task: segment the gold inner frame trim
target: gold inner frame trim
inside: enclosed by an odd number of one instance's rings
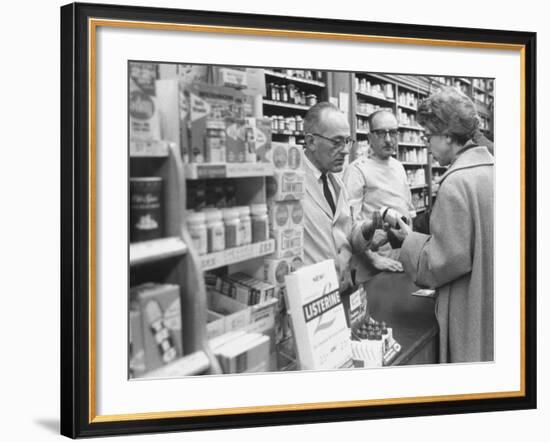
[[[413,38],[299,31],[271,29],[147,22],[90,18],[88,22],[89,50],[88,58],[89,68],[89,213],[89,354],[89,423],[93,423],[224,415],[237,415],[249,413],[261,413],[304,410],[320,410],[330,408],[341,408],[450,401],[491,399],[521,397],[525,396],[525,232],[525,109],[526,105],[525,62],[525,45],[484,42]],[[520,390],[516,391],[396,398],[328,402],[208,409],[105,415],[96,415],[96,298],[96,285],[95,281],[96,267],[96,192],[96,31],[99,26],[106,27],[180,31],[263,36],[320,39],[377,43],[400,44],[506,50],[520,51],[520,99],[521,103],[520,118],[520,201],[521,214],[520,263]]]

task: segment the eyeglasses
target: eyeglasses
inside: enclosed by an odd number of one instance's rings
[[[344,147],[351,147],[355,142],[354,138],[348,137],[340,137],[335,139],[326,137],[322,135],[316,133],[312,133],[308,135],[316,136],[332,143],[333,147],[340,149]]]
[[[386,137],[386,135],[388,135],[392,138],[397,138],[398,134],[398,130],[396,129],[391,129],[387,130],[381,129],[377,129],[375,130],[371,130],[371,133],[375,135],[376,137],[381,139]]]

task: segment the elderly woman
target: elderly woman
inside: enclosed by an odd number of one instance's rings
[[[414,232],[404,223],[400,221],[400,229],[394,233],[404,239],[400,256],[405,272],[411,276],[417,285],[437,289],[436,312],[440,330],[440,362],[493,361],[493,217],[494,159],[485,146],[479,146],[469,141],[478,129],[478,118],[475,106],[469,98],[454,88],[445,88],[435,93],[422,103],[418,110],[418,121],[425,129],[425,139],[434,156],[440,164],[449,167],[440,180],[440,186],[430,219],[430,235]]]

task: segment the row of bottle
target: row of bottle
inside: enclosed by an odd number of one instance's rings
[[[318,102],[318,97],[312,93],[306,94],[306,92],[297,88],[294,84],[283,84],[269,83],[266,90],[267,95],[266,98],[273,101],[302,105],[313,106]]]
[[[264,241],[269,238],[269,229],[267,207],[266,203],[247,206],[228,207],[223,209],[207,208],[200,211],[186,211],[186,222],[195,248],[200,255],[221,251],[248,244]]]
[[[417,126],[416,115],[398,108],[397,111],[397,118],[400,125],[413,126]]]
[[[419,168],[415,170],[410,169],[406,171],[407,177],[407,181],[410,187],[411,186],[415,186],[424,185],[426,184],[424,168]]]
[[[473,79],[473,86],[487,91],[489,92],[493,90],[494,84],[493,80],[491,79]]]
[[[286,69],[273,69],[274,72],[278,72],[288,76],[293,77],[298,79],[302,79],[316,81],[323,81],[323,72],[321,71],[306,70]]]
[[[303,132],[304,126],[303,118],[299,115],[288,117],[284,117],[280,115],[271,115],[271,126],[272,132],[279,132],[286,131],[297,132],[295,131]]]
[[[399,158],[398,156],[399,161],[415,163],[427,163],[428,154],[426,148],[414,148],[412,149],[402,148],[399,153]]]
[[[405,143],[420,144],[424,144],[422,137],[422,133],[418,131],[412,130],[403,130],[401,131],[400,132],[400,136],[399,141]]]
[[[384,99],[390,100],[394,100],[395,96],[394,90],[394,86],[392,84],[383,82],[377,83],[372,82],[363,77],[363,78],[355,76],[355,85],[356,91],[368,94],[377,96]]]
[[[416,109],[418,106],[418,99],[416,94],[412,92],[399,92],[398,97],[398,102],[399,104],[414,108]]]
[[[381,106],[375,104],[357,101],[357,112],[359,112],[363,114],[369,115],[377,110],[381,108]]]
[[[413,207],[417,210],[424,209],[424,208],[429,206],[428,196],[428,192],[425,190],[420,190],[422,191],[418,191],[412,192],[412,199],[411,197]]]

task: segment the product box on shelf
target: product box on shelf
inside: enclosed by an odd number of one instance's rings
[[[276,258],[293,257],[301,254],[304,246],[304,230],[302,226],[284,230],[271,230],[270,235],[275,241],[275,250],[269,257]]]
[[[209,309],[223,316],[224,332],[242,329],[250,323],[250,311],[249,307],[228,296],[222,294],[212,289],[207,289],[207,305]]]
[[[131,62],[129,64],[130,78],[139,86],[142,91],[151,96],[155,96],[155,83],[158,75],[157,68],[158,65],[155,63],[141,62]]]
[[[180,290],[179,286],[172,284],[144,283],[131,289],[131,300],[137,302],[142,321],[142,327],[144,342],[144,350],[146,371],[152,370],[174,361],[183,355],[181,323]]]
[[[271,146],[271,150],[268,152],[266,157],[268,161],[274,164],[276,170],[299,170],[302,168],[303,160],[302,156],[303,154],[303,147],[295,144],[277,142],[273,142]]]
[[[292,171],[288,170],[275,170],[273,176],[266,179],[266,195],[269,200],[277,201],[288,200],[299,200],[303,199],[305,192],[305,174],[303,170],[296,170]]]
[[[191,162],[225,162],[226,154],[226,128],[229,123],[244,118],[244,107],[245,95],[233,88],[197,83],[193,83],[187,87],[189,106],[189,113],[191,125]]]
[[[129,338],[130,342],[129,357],[129,373],[130,377],[135,378],[142,376],[146,372],[145,359],[145,353],[143,331],[141,313],[138,305],[134,304],[131,308],[129,314]]]
[[[304,214],[302,200],[292,200],[278,201],[270,200],[268,203],[268,211],[270,230],[283,230],[303,227],[303,222]]]
[[[290,313],[291,322],[301,369],[325,369],[348,368],[352,366],[352,355],[350,339],[343,306],[339,292],[338,278],[333,260],[327,260],[304,267],[286,276],[286,304]]]
[[[233,163],[236,162],[268,162],[266,158],[267,154],[271,151],[271,127],[270,120],[266,118],[251,118],[235,119],[227,122],[226,131],[226,154],[227,162]]]
[[[143,91],[133,79],[130,79],[129,104],[129,124],[130,140],[161,140],[160,121],[159,112],[157,106],[157,101],[155,97]]]
[[[207,309],[207,325],[206,327],[208,340],[216,337],[222,335],[225,331],[224,317],[220,314],[209,309]]]
[[[216,355],[224,373],[263,372],[267,371],[269,367],[269,354],[270,340],[267,336],[257,333],[246,333],[246,334],[236,337],[228,342],[221,345],[214,350],[214,354]]]

